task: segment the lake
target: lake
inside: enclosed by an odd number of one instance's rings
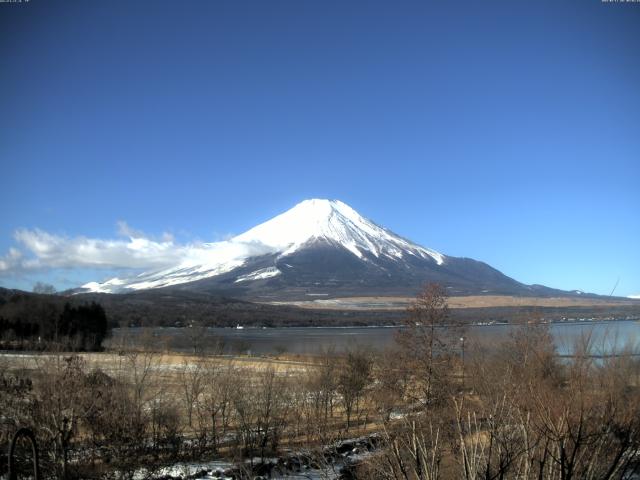
[[[360,346],[381,349],[392,346],[398,327],[283,327],[279,328],[209,328],[197,331],[186,328],[133,328],[115,329],[109,343],[114,348],[123,342],[138,344],[145,338],[156,346],[163,345],[179,351],[192,351],[195,344],[205,352],[212,352],[221,346],[226,353],[250,353],[254,355],[266,355],[275,353],[314,354],[331,347],[340,352],[352,347]],[[577,340],[590,335],[595,354],[607,354],[628,347],[640,347],[640,322],[632,320],[610,320],[594,322],[576,322],[554,323],[549,325],[559,355],[570,355]],[[496,344],[507,337],[517,326],[506,324],[474,325],[467,328],[464,341],[469,346],[475,343],[487,345]]]

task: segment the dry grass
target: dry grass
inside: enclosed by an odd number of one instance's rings
[[[153,354],[152,370],[165,374],[177,374],[183,370],[186,365],[193,365],[203,360],[226,365],[230,363],[237,367],[247,371],[262,372],[270,368],[281,374],[300,374],[316,367],[314,357],[307,357],[287,355],[276,357],[230,356],[199,356],[174,352],[158,352]],[[0,358],[0,365],[5,371],[18,370],[38,370],[44,361],[48,358],[58,355],[54,353],[1,353]],[[126,356],[113,352],[93,352],[91,353],[61,353],[60,355],[67,356],[76,355],[80,357],[86,362],[87,370],[99,369],[106,372],[122,371]]]
[[[635,305],[640,304],[637,300],[627,299],[564,297],[526,297],[495,295],[457,296],[448,298],[448,307],[453,308],[520,307],[583,307],[598,306],[603,307],[612,306]],[[404,310],[415,299],[411,297],[391,297],[375,296],[371,297],[349,297],[334,299],[321,299],[306,301],[276,302],[280,304],[287,304],[310,309],[361,310]]]

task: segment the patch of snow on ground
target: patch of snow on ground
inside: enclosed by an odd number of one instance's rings
[[[257,280],[269,278],[279,275],[281,272],[278,268],[274,267],[268,267],[252,272],[252,273],[240,276],[235,280],[235,283],[252,280]]]

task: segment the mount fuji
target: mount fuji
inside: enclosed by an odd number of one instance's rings
[[[524,285],[482,262],[467,258],[451,257],[407,240],[365,218],[349,206],[338,200],[311,199],[303,201],[287,211],[227,241],[206,244],[194,254],[172,267],[127,278],[115,278],[101,283],[90,282],[77,289],[75,293],[124,293],[150,289],[167,288],[220,294],[256,300],[284,300],[355,296],[388,295],[414,295],[425,282],[437,282],[445,285],[451,295],[512,295],[543,296],[572,294],[537,285]]]

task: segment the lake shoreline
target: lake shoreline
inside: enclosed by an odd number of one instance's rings
[[[358,329],[377,329],[406,328],[405,324],[384,324],[380,325],[355,325],[333,326],[318,326],[314,325],[304,326],[297,325],[283,326],[256,326],[250,325],[238,327],[228,326],[214,327],[206,326],[207,330],[221,329],[230,331],[243,330],[257,331],[268,330],[305,329],[321,330]],[[529,322],[530,324],[537,323],[547,325],[574,325],[593,324],[617,322],[640,322],[640,316],[629,318],[614,318],[610,319],[592,318],[580,320],[553,320],[537,322]],[[139,330],[149,329],[158,330],[178,330],[189,329],[189,326],[159,326],[137,327],[116,327],[112,331]],[[510,325],[515,326],[522,325],[522,323],[500,322],[486,322],[468,323],[462,324],[462,327],[487,327],[503,325]],[[437,328],[458,327],[461,325],[455,324],[448,324]]]
[[[187,352],[201,350],[206,353],[227,353],[239,355],[270,355],[277,354],[314,355],[332,348],[337,352],[344,352],[351,348],[370,348],[381,350],[394,346],[397,331],[404,327],[397,325],[369,326],[250,327],[239,328],[219,327],[210,327],[203,329],[192,329],[188,327],[131,327],[114,330],[106,346],[116,350],[120,345],[150,343],[178,352]],[[608,346],[600,346],[601,353],[610,347],[617,349],[640,337],[640,321],[636,318],[620,318],[608,320],[595,319],[587,320],[546,322],[560,355],[570,353],[573,344],[587,335],[606,342]],[[522,324],[514,323],[495,322],[466,325],[464,338],[477,344],[496,345]]]

